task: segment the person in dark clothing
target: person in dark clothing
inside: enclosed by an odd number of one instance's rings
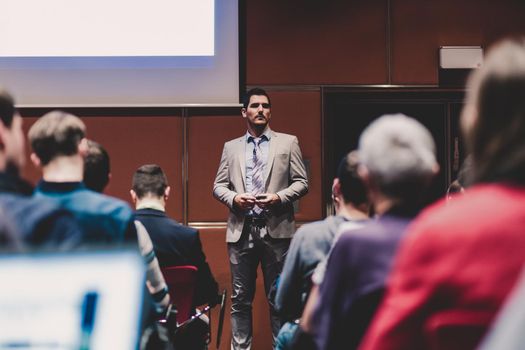
[[[3,212],[3,219],[9,221],[8,225],[13,229],[12,234],[20,244],[25,244],[32,248],[56,248],[64,250],[75,248],[79,245],[82,232],[71,214],[67,211],[60,208],[49,200],[31,197],[33,190],[29,183],[20,178],[19,171],[25,164],[25,140],[22,128],[22,118],[16,110],[13,97],[5,90],[0,87],[0,208]]]
[[[132,199],[136,206],[135,216],[146,228],[152,240],[155,252],[161,267],[181,265],[192,265],[197,267],[197,285],[194,300],[195,306],[206,304],[214,305],[218,304],[218,285],[213,276],[204,254],[199,236],[198,230],[180,224],[165,214],[165,207],[170,191],[166,177],[160,166],[152,164],[139,167],[133,176],[131,194]]]

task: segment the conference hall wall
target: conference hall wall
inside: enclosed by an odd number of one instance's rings
[[[323,1],[303,0],[246,1],[246,78],[248,87],[263,86],[271,93],[273,105],[272,127],[276,130],[297,135],[305,158],[309,163],[310,193],[299,202],[298,221],[307,223],[325,216],[328,180],[325,170],[333,165],[326,162],[330,135],[322,133],[329,115],[325,115],[324,92],[332,86],[342,86],[349,91],[365,86],[380,90],[382,85],[406,87],[439,88],[438,47],[448,45],[479,45],[485,48],[498,39],[513,34],[525,34],[525,2],[514,0],[490,1],[467,0],[459,2],[450,0],[434,1],[404,0],[333,0]],[[224,240],[226,209],[211,197],[212,185],[224,141],[240,135],[245,131],[243,120],[235,108],[180,109],[176,108],[129,108],[103,109],[92,108],[74,110],[87,124],[89,137],[102,143],[110,153],[112,161],[112,178],[107,193],[129,201],[130,174],[143,163],[158,163],[166,170],[172,187],[172,194],[167,212],[178,220],[200,228],[201,237],[208,260],[222,288],[230,289],[229,265]],[[254,305],[254,349],[269,349],[271,345],[267,310],[262,281],[259,277]],[[27,129],[44,110],[22,109]],[[221,349],[228,349],[230,324],[228,314]],[[32,182],[38,179],[38,173],[28,164],[24,173]],[[348,118],[352,118],[352,110],[348,110]],[[216,324],[216,310],[212,315]]]

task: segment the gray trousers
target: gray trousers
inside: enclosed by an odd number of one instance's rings
[[[275,239],[266,234],[266,227],[260,227],[246,223],[239,241],[232,243],[228,243],[228,250],[232,280],[232,291],[231,298],[232,302],[231,313],[232,338],[231,349],[250,349],[252,341],[252,303],[254,299],[256,286],[257,268],[260,262],[263,273],[265,292],[267,299],[273,283],[281,272],[286,254],[290,243],[290,239]],[[281,325],[280,321],[273,307],[273,300],[268,300],[270,308],[270,319],[274,344]]]

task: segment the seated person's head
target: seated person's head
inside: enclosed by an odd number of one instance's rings
[[[0,87],[0,119],[4,127],[11,127],[12,122],[16,114],[16,110],[15,106],[14,99],[9,92]]]
[[[352,151],[343,158],[339,164],[332,188],[332,193],[335,200],[337,203],[339,195],[345,204],[350,204],[354,207],[368,213],[368,201],[366,188],[364,183],[358,173],[358,159],[357,152]]]
[[[360,173],[365,179],[370,193],[377,193],[381,195],[407,205],[417,205],[421,199],[422,193],[428,186],[439,168],[435,155],[435,144],[429,131],[416,120],[401,114],[383,116],[373,122],[365,129],[360,137],[358,151],[360,165],[359,169]]]
[[[102,192],[109,182],[110,176],[110,159],[106,150],[98,143],[89,139],[87,142],[87,153],[84,159],[84,172],[83,181],[87,188],[97,192]]]
[[[34,154],[38,159],[31,158],[40,165],[44,167],[57,158],[65,156],[74,156],[85,153],[85,140],[86,127],[82,121],[77,117],[71,114],[61,111],[52,111],[39,118],[36,122],[30,129],[28,135]],[[82,148],[81,143],[84,143]]]
[[[7,91],[0,87],[0,160],[0,171],[18,171],[25,163],[25,140],[22,129],[22,117],[17,113],[13,97]]]
[[[165,202],[169,195],[170,188],[168,184],[167,178],[161,167],[155,164],[147,164],[149,165],[144,165],[138,168],[133,175],[132,182],[131,196],[134,202],[136,202],[145,199],[150,199],[159,200]]]
[[[485,182],[508,182],[525,185],[525,39],[503,41],[489,50],[481,68],[475,70],[469,79],[466,99],[461,118],[462,127],[468,148],[472,156],[472,178],[474,183]]]

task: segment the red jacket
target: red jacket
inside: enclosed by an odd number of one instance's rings
[[[456,197],[449,203],[441,201],[424,211],[410,227],[398,255],[389,281],[386,295],[360,347],[361,350],[378,349],[417,349],[451,347],[474,348],[517,279],[525,261],[525,188],[490,184],[477,186],[469,190],[464,196]],[[446,333],[436,333],[436,325],[447,323],[462,323],[467,327],[479,327],[469,334],[462,329],[454,339],[438,339]],[[469,336],[473,339],[460,339]]]

